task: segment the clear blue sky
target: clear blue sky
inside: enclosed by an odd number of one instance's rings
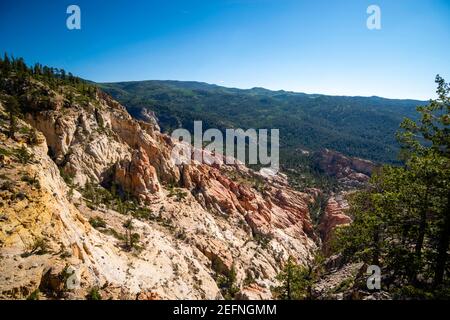
[[[30,63],[38,62],[65,69],[85,78],[96,81],[114,81],[160,79],[193,80],[241,88],[261,87],[315,93],[427,99],[434,96],[434,77],[438,73],[450,81],[450,0],[335,0],[285,1],[281,0],[129,1],[88,1],[66,0],[50,1],[0,0],[0,49],[25,58]],[[379,4],[382,14],[382,30],[373,31],[366,29],[366,9],[371,4]],[[69,31],[66,27],[66,7],[71,4],[80,5],[82,30]]]

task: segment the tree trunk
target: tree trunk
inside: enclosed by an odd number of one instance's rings
[[[450,229],[450,192],[448,192],[447,197],[447,205],[444,219],[444,223],[442,228],[440,232],[440,238],[438,248],[438,253],[436,261],[435,273],[434,284],[435,287],[441,285],[443,281],[446,263],[447,261],[447,253],[449,245]]]
[[[416,241],[415,250],[415,261],[413,270],[411,270],[411,281],[415,283],[417,282],[417,275],[420,270],[416,269],[420,266],[422,254],[422,251],[425,235],[427,224],[427,215],[429,203],[429,186],[427,186],[423,205],[421,209],[420,216],[418,236]]]
[[[377,266],[379,265],[380,249],[380,228],[381,227],[377,226],[373,234],[373,245],[374,249],[372,259],[372,264]]]
[[[424,240],[427,223],[426,219],[427,211],[426,209],[425,209],[421,211],[419,228],[419,232],[418,237],[416,241],[415,252],[415,254],[417,261],[420,261],[421,257],[423,244]]]
[[[10,112],[9,117],[9,126],[8,137],[12,139],[15,139],[16,124],[16,120],[15,117],[12,112]]]
[[[287,300],[292,300],[291,293],[291,272],[292,271],[288,270],[287,279]]]

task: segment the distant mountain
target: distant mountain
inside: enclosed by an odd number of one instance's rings
[[[386,99],[378,97],[362,97],[332,96],[281,91],[273,91],[262,88],[243,89],[229,88],[199,82],[171,81],[139,81],[135,82],[104,83],[100,86],[127,107],[128,111],[137,118],[142,117],[142,109],[150,109],[155,112],[164,131],[169,131],[180,126],[192,130],[193,120],[203,120],[204,129],[211,127],[222,129],[233,127],[248,128],[279,128],[282,151],[286,158],[280,160],[285,163],[296,157],[299,149],[317,150],[325,148],[336,150],[350,156],[354,156],[372,160],[377,162],[390,163],[396,162],[398,146],[394,136],[403,117],[415,118],[416,114],[415,110],[417,106],[427,104],[423,101]]]

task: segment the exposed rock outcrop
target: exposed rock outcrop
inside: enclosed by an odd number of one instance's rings
[[[328,253],[329,245],[332,238],[335,230],[337,227],[350,224],[352,220],[345,212],[348,208],[348,204],[343,194],[340,194],[335,196],[330,197],[327,203],[324,213],[322,217],[318,228],[322,239],[323,244],[322,249],[325,253]]]
[[[376,167],[376,165],[371,161],[358,158],[348,157],[338,152],[326,149],[316,152],[315,152],[313,156],[315,164],[326,174],[336,178],[340,184],[352,188],[360,187],[365,184]]]
[[[308,206],[313,200],[312,195],[291,190],[283,176],[273,177],[251,171],[241,164],[227,165],[223,161],[177,165],[171,160],[171,150],[178,142],[159,132],[156,124],[133,120],[123,107],[99,91],[88,105],[68,104],[63,96],[46,110],[36,109],[25,115],[26,122],[18,121],[24,132],[34,127],[39,131],[40,141],[35,145],[27,144],[25,135],[15,141],[0,133],[0,145],[11,155],[23,145],[34,161],[23,162],[13,155],[3,159],[2,179],[0,233],[0,268],[0,297],[24,298],[40,287],[56,292],[55,296],[45,293],[45,297],[84,298],[92,288],[98,288],[105,297],[135,299],[186,299],[214,299],[223,297],[215,281],[215,274],[228,275],[232,269],[236,272],[236,285],[243,290],[242,297],[266,299],[271,297],[270,289],[283,261],[292,255],[301,265],[310,260],[316,247]],[[121,211],[86,199],[82,189],[88,182],[98,185],[116,184],[145,210],[145,215],[129,220],[126,209]],[[79,287],[68,290],[64,271],[66,264],[76,270]],[[249,271],[254,277],[254,286],[244,289],[243,283]],[[219,157],[205,152],[205,158]],[[25,171],[28,178],[21,178]]]
[[[125,191],[129,192],[138,198],[144,201],[150,201],[155,198],[155,194],[159,193],[161,189],[155,168],[150,163],[146,152],[141,148],[134,151],[131,160],[124,159],[118,162],[114,167],[113,180],[121,186]]]

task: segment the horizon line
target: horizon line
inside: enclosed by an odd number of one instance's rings
[[[389,100],[406,100],[422,102],[429,102],[432,98],[423,99],[415,98],[390,97],[374,95],[362,95],[340,94],[334,94],[320,93],[314,92],[310,93],[303,91],[296,91],[281,89],[270,89],[265,87],[259,86],[250,87],[246,88],[231,86],[222,85],[198,80],[186,80],[164,79],[146,79],[144,80],[132,80],[110,81],[98,81],[88,80],[95,83],[100,84],[109,84],[126,83],[149,82],[189,82],[209,85],[229,89],[233,89],[247,91],[255,89],[261,89],[273,92],[281,92],[293,94],[299,94],[323,96],[336,97],[363,98],[377,98]]]

